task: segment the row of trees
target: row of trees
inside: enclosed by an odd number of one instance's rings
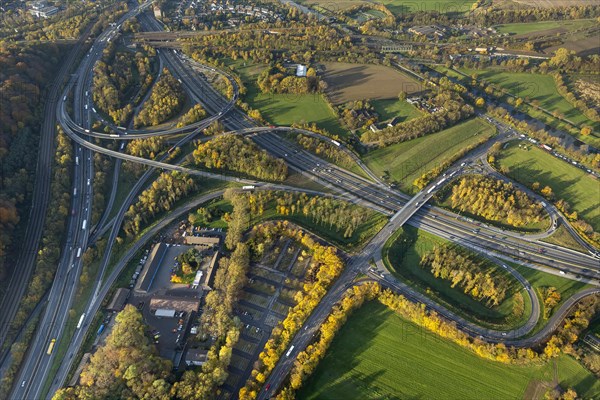
[[[355,286],[347,291],[339,303],[334,306],[331,313],[318,332],[319,336],[298,355],[290,374],[289,383],[276,396],[276,400],[291,400],[295,398],[295,392],[317,367],[319,362],[324,356],[335,335],[344,324],[353,311],[362,306],[365,301],[377,300],[404,318],[442,337],[450,340],[484,358],[503,363],[522,364],[544,361],[556,356],[562,351],[577,357],[581,355],[572,346],[582,332],[589,324],[590,319],[600,310],[600,296],[591,296],[581,301],[565,320],[554,336],[552,336],[540,349],[507,347],[502,343],[486,343],[476,337],[471,337],[457,328],[456,323],[445,320],[434,311],[428,310],[423,304],[411,302],[403,296],[392,292],[388,289],[382,290],[378,283],[368,283],[360,286]],[[545,397],[551,399],[564,399],[574,400],[577,396],[574,390],[570,389],[561,395]],[[597,369],[598,357],[590,357],[586,360]]]
[[[468,295],[479,301],[484,301],[489,308],[499,305],[504,300],[511,283],[508,277],[501,273],[494,273],[494,268],[488,262],[457,246],[451,245],[436,245],[433,249],[422,256],[420,264],[421,268],[428,268],[434,277],[450,281],[452,287],[458,286]]]
[[[106,204],[105,203],[106,200],[105,195],[107,192],[106,188],[108,179],[108,175],[113,165],[110,158],[100,153],[93,153],[94,161],[93,191],[92,212],[92,223],[94,224],[100,220]]]
[[[434,133],[453,125],[459,121],[469,117],[473,114],[473,108],[463,102],[460,96],[448,91],[444,91],[435,96],[432,101],[439,109],[438,111],[413,119],[400,123],[392,127],[389,127],[377,132],[367,131],[361,135],[361,141],[364,143],[379,143],[380,146],[386,146],[391,144],[411,140],[429,134]]]
[[[159,357],[155,347],[145,333],[146,329],[141,313],[132,305],[126,305],[124,309],[116,316],[114,325],[103,346],[99,347],[81,373],[79,385],[58,390],[52,400],[72,400],[98,398],[162,399],[167,400],[172,398],[170,394],[172,377],[170,373],[172,366],[171,362]]]
[[[206,399],[214,397],[216,388],[224,383],[228,375],[227,371],[231,358],[233,347],[239,339],[239,331],[240,321],[233,318],[233,310],[247,281],[247,273],[249,266],[249,249],[244,243],[238,243],[230,257],[221,259],[215,279],[214,290],[209,292],[206,297],[205,310],[201,318],[201,335],[209,334],[217,339],[208,354],[207,361],[199,372],[187,371],[179,382],[174,385],[174,393],[177,398],[185,400]]]
[[[329,142],[313,137],[302,134],[295,135],[295,141],[299,144],[306,150],[324,159],[344,168],[351,168],[357,164],[348,154],[341,150],[336,146]]]
[[[292,227],[286,221],[256,226],[252,230],[249,241],[254,251],[263,248],[269,248],[263,243],[275,240],[272,238],[288,237],[294,239],[304,246],[312,257],[302,290],[298,292],[294,298],[296,305],[290,309],[286,318],[274,328],[271,335],[259,357],[249,379],[239,393],[239,398],[243,400],[256,398],[260,387],[271,372],[286,349],[294,335],[300,328],[325,294],[330,285],[341,272],[343,268],[343,261],[337,253],[336,248],[322,245],[300,229]]]
[[[592,226],[587,222],[579,217],[578,213],[576,211],[572,211],[569,203],[563,199],[557,198],[552,188],[546,184],[543,188],[539,182],[533,182],[531,185],[531,189],[545,197],[548,201],[552,201],[557,208],[564,214],[574,228],[584,237],[589,241],[597,246],[600,245],[600,232],[596,232]],[[501,147],[499,144],[495,144],[490,151],[488,158],[491,164],[497,167],[494,163],[498,156]],[[506,175],[510,175],[510,170],[506,167],[499,167],[500,172]],[[596,154],[594,157],[600,162],[600,154]]]
[[[162,212],[171,210],[177,201],[183,198],[196,189],[197,185],[195,181],[186,174],[177,171],[173,171],[169,173],[163,173],[153,182],[151,186],[140,194],[136,203],[130,206],[129,210],[126,212],[123,227],[125,234],[129,236],[135,236],[142,230],[145,225],[152,221],[155,215]]]
[[[229,258],[222,258],[219,263],[219,267],[215,279],[214,290],[208,293],[205,300],[206,306],[201,321],[201,325],[203,332],[218,337],[223,337],[234,323],[232,316],[233,309],[239,298],[243,288],[247,281],[247,272],[249,267],[250,257],[249,249],[247,245],[241,242],[236,245],[235,249]]]
[[[584,99],[578,99],[575,95],[567,86],[562,75],[558,73],[553,75],[557,89],[560,95],[564,97],[568,101],[575,107],[581,111],[588,118],[593,121],[600,121],[600,116],[596,108],[594,108],[598,106],[592,103],[588,104]],[[591,134],[591,127],[587,135]]]
[[[343,234],[344,239],[352,237],[358,227],[374,215],[372,211],[368,211],[363,208],[344,201],[337,200],[330,197],[325,197],[309,196],[305,193],[279,192],[275,192],[276,199],[276,210],[279,215],[301,215],[312,220],[315,223],[321,225],[328,225],[329,229]]]
[[[463,148],[457,152],[451,157],[445,160],[438,164],[430,170],[425,172],[413,181],[413,185],[420,190],[427,186],[431,182],[437,177],[445,170],[472,150],[484,143],[488,140],[485,136],[480,136],[477,142],[471,144]]]
[[[198,143],[197,148],[193,151],[192,158],[196,165],[202,165],[207,168],[212,169],[223,169],[243,173],[261,179],[272,181],[282,181],[286,179],[287,175],[287,164],[281,159],[275,158],[260,148],[250,140],[236,135],[222,135],[205,143]]]
[[[136,128],[146,126],[154,126],[166,121],[173,117],[180,112],[186,100],[186,95],[181,85],[177,79],[173,77],[167,69],[164,69],[160,78],[152,89],[150,97],[143,105],[138,115],[134,117],[134,125]]]
[[[533,200],[525,193],[516,189],[512,183],[479,175],[468,175],[453,183],[448,198],[453,209],[479,216],[491,221],[501,221],[515,227],[520,227],[540,222],[545,216],[544,208],[540,203]]]
[[[318,365],[325,355],[336,334],[341,328],[356,309],[360,308],[367,301],[371,301],[375,299],[380,295],[381,289],[379,283],[375,282],[370,282],[360,285],[354,286],[346,291],[343,298],[333,307],[331,312],[326,320],[320,327],[318,333],[318,339],[313,343],[307,346],[305,350],[299,353],[290,372],[289,385],[282,389],[276,398],[279,400],[293,400],[295,397],[295,393],[302,385],[305,380],[314,372]]]

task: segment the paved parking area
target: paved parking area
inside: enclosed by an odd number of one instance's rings
[[[295,288],[286,286],[295,279],[303,277],[308,263],[306,259],[298,260],[302,247],[289,239],[283,239],[273,247],[271,254],[267,254],[260,262],[251,266],[249,284],[245,287],[239,303],[237,314],[243,324],[239,341],[234,348],[233,355],[229,371],[229,377],[223,386],[224,392],[218,398],[223,399],[235,398],[251,372],[254,363],[270,336],[272,330],[287,314],[289,307],[293,306],[286,296],[282,297],[280,292],[293,292]]]

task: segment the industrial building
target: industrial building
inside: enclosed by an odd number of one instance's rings
[[[165,296],[153,296],[150,302],[150,310],[155,311],[160,309],[165,310],[173,310],[179,312],[183,311],[187,313],[197,312],[200,306],[200,299],[191,298],[187,297]]]
[[[44,1],[37,1],[32,4],[30,10],[29,8],[29,13],[36,17],[41,18],[48,18],[53,15],[57,14],[59,10],[56,6],[50,6]]]
[[[213,237],[197,236],[189,235],[191,236],[186,236],[184,240],[186,245],[191,245],[200,246],[204,248],[210,248],[214,247],[219,246],[220,242],[220,237]]]
[[[136,292],[147,293],[151,290],[152,285],[168,248],[166,244],[162,243],[159,243],[155,245],[147,259],[142,271],[141,275],[137,282],[135,289]]]

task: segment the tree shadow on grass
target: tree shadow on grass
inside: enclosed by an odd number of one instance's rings
[[[338,331],[326,355],[310,378],[305,383],[297,396],[298,399],[334,399],[343,394],[351,394],[351,398],[364,399],[368,398],[389,399],[393,397],[378,396],[374,397],[370,395],[376,387],[376,380],[387,371],[383,367],[367,374],[355,370],[358,366],[363,353],[376,344],[377,332],[382,329],[391,312],[376,301],[364,304],[361,308],[355,311],[344,326]]]

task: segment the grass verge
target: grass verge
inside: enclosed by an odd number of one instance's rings
[[[577,211],[578,215],[591,225],[595,231],[600,231],[600,207],[598,207],[598,199],[600,199],[600,185],[597,179],[583,170],[557,158],[550,154],[536,147],[519,148],[515,140],[502,150],[496,160],[497,166],[509,168],[508,176],[530,187],[535,182],[539,182],[541,187],[550,186],[557,198],[562,198],[570,204],[572,210]]]

